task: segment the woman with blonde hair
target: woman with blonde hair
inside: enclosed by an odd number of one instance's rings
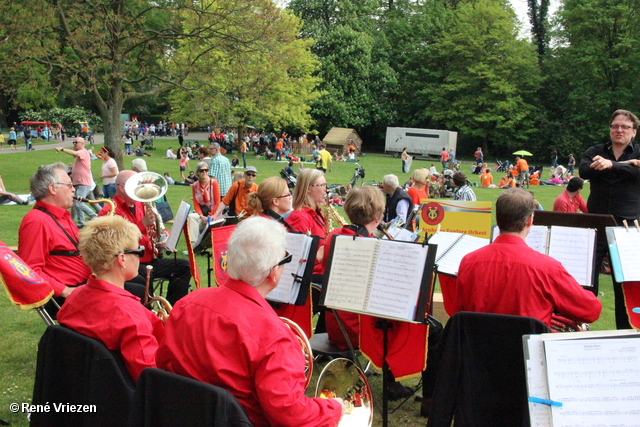
[[[411,177],[413,183],[411,187],[407,190],[407,194],[410,196],[413,205],[420,205],[422,199],[429,199],[429,194],[428,179],[430,174],[428,169],[415,169]]]
[[[285,180],[276,176],[265,179],[260,183],[256,192],[250,193],[247,197],[248,204],[254,214],[276,220],[282,224],[290,231],[296,231],[281,217],[292,209],[292,194],[289,189]]]
[[[94,218],[80,230],[79,252],[85,263],[93,272],[86,285],[76,288],[66,299],[65,303],[57,315],[58,322],[84,335],[101,340],[109,350],[119,351],[123,357],[126,368],[135,382],[142,370],[148,367],[156,367],[155,354],[164,334],[162,321],[140,303],[140,299],[124,289],[126,281],[137,276],[141,256],[144,254],[144,247],[137,245],[141,234],[137,226],[119,215]]]
[[[325,219],[322,213],[322,207],[325,202],[327,185],[324,173],[317,169],[304,169],[298,176],[294,191],[292,204],[294,209],[285,221],[296,231],[320,237],[320,246],[324,245],[325,231]],[[314,269],[314,273],[322,274],[321,261],[321,255],[316,260],[316,265]]]

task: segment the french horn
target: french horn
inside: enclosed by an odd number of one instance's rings
[[[294,334],[298,340],[300,344],[302,353],[305,361],[305,376],[306,380],[305,385],[305,389],[307,388],[311,380],[312,375],[313,371],[313,356],[311,347],[306,335],[299,325],[291,320],[284,317],[279,317],[289,328]]]
[[[355,365],[353,361],[343,358],[337,358],[328,363],[320,374],[316,388],[315,397],[320,398],[342,398],[345,405],[345,411],[338,427],[364,426],[371,427],[373,422],[373,400],[371,387],[364,372]]]
[[[164,298],[160,296],[154,296],[150,298],[149,294],[151,278],[151,274],[153,266],[147,265],[147,270],[145,286],[145,294],[144,298],[143,305],[153,311],[165,324],[172,310],[172,305]]]

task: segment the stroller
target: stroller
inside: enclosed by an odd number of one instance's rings
[[[141,140],[142,145],[145,150],[156,150],[156,148],[153,143],[156,136],[150,135]]]
[[[508,160],[507,159],[504,163],[499,160],[496,160],[496,164],[494,168],[495,171],[505,173],[509,170],[510,167],[510,164]]]
[[[280,172],[281,177],[287,182],[287,187],[288,185],[289,189],[293,190],[297,182],[297,180],[296,176],[290,174],[284,169],[283,168]]]

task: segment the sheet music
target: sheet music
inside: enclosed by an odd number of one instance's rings
[[[469,253],[481,248],[489,244],[490,240],[467,235],[462,235],[463,237],[455,243],[439,258],[437,256],[438,272],[457,276],[458,271],[462,258]],[[440,246],[439,243],[437,253],[440,254]],[[437,233],[432,238],[437,236],[441,233]],[[434,243],[430,238],[429,243]],[[458,233],[448,233],[451,234],[456,234],[460,236]]]
[[[374,258],[377,252],[378,239],[369,238],[354,239],[350,236],[334,236],[335,242],[331,267],[336,273],[324,272],[330,274],[324,302],[327,307],[356,311],[363,311],[367,297],[368,286],[373,272]]]
[[[399,241],[412,242],[416,240],[413,237],[413,233],[407,229],[401,228],[390,228],[388,231],[395,241]],[[385,234],[382,240],[388,240]]]
[[[541,335],[525,335],[523,337],[525,360],[525,368],[527,380],[527,390],[528,396],[537,397],[543,399],[549,399],[549,393],[543,340]],[[529,402],[529,407],[530,423],[532,427],[551,427],[551,407],[547,405]]]
[[[190,210],[191,205],[182,200],[180,205],[174,218],[174,222],[169,237],[164,248],[168,251],[175,252],[178,241],[181,234],[188,215]]]
[[[535,225],[530,228],[530,231],[525,240],[528,246],[542,254],[547,254],[547,248],[548,236],[549,230],[547,226],[535,226]],[[494,230],[492,236],[491,242],[495,241],[496,238],[500,235],[500,231],[498,226],[494,226]]]
[[[595,229],[591,229],[557,226],[551,226],[551,235],[549,246],[548,255],[561,262],[564,267],[574,278],[581,286],[593,286],[592,279],[595,244]]]
[[[443,232],[441,231],[436,233],[430,237],[428,242],[431,244],[437,244],[436,260],[436,264],[443,255],[457,240],[461,238],[461,234],[459,233]]]
[[[370,293],[369,300],[366,311],[369,313],[409,320],[413,320],[422,281],[424,266],[428,252],[428,247],[416,244],[381,241]]]
[[[285,248],[288,252],[292,254],[292,262],[284,265],[283,272],[277,287],[269,293],[267,299],[274,301],[286,303],[294,303],[298,293],[300,283],[295,281],[293,274],[301,277],[307,262],[309,262],[308,255],[312,240],[310,237],[304,234],[291,233],[287,233],[286,238],[287,242]]]
[[[613,230],[616,241],[620,263],[622,267],[622,275],[625,281],[636,281],[640,280],[640,234],[634,228],[630,228],[628,233],[625,228],[619,228],[615,227]]]
[[[611,338],[606,339],[555,340],[545,341],[545,354],[547,366],[550,399],[562,403],[562,407],[552,407],[553,427],[574,426],[612,426],[637,425],[640,417],[640,338]]]

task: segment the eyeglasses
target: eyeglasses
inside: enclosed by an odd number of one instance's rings
[[[73,141],[73,143],[74,145],[80,143],[80,141]]]
[[[255,177],[258,175],[254,173],[245,173],[246,175],[251,177]]]
[[[199,169],[198,172],[207,172],[210,170],[208,169]]]
[[[285,251],[285,257],[273,267],[276,267],[281,266],[291,262],[292,260],[293,254],[292,254],[287,251]]]
[[[121,253],[126,254],[131,254],[135,255],[140,258],[141,257],[143,256],[145,251],[145,247],[141,245],[136,249],[127,249],[122,251]],[[118,254],[117,254],[113,257],[117,257]]]
[[[611,130],[629,130],[633,128],[633,126],[627,125],[618,125],[610,124],[609,126]]]
[[[323,183],[321,184],[311,184],[310,187],[325,187],[325,188],[327,187],[327,183]]]
[[[73,189],[74,188],[72,182],[70,182],[72,181],[64,183],[58,182],[54,185],[59,186],[66,185],[69,189]]]
[[[292,197],[292,193],[290,192],[284,195],[275,197],[277,199],[279,198]]]

